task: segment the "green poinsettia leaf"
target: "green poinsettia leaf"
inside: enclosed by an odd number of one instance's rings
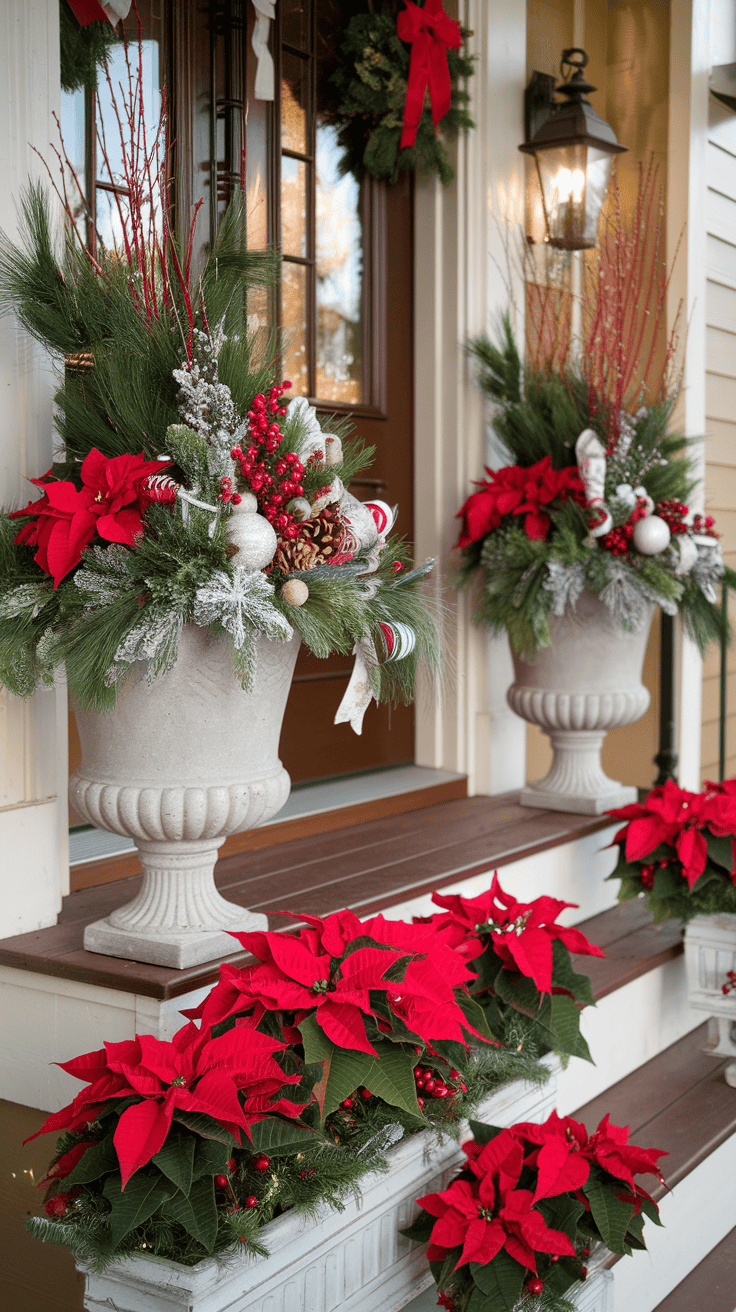
[[[209,1253],[213,1252],[218,1226],[218,1218],[213,1179],[205,1177],[197,1181],[192,1187],[188,1197],[178,1192],[166,1202],[162,1213],[168,1218],[182,1225],[191,1236]]]
[[[495,1295],[488,1295],[476,1287],[472,1291],[469,1299],[466,1305],[465,1312],[501,1312],[507,1305],[503,1303],[499,1303]]]
[[[176,1107],[173,1113],[173,1119],[186,1126],[203,1138],[215,1140],[220,1143],[226,1144],[231,1148],[237,1146],[237,1142],[233,1135],[205,1113],[186,1111]]]
[[[152,1157],[152,1161],[159,1169],[185,1196],[189,1194],[192,1183],[196,1140],[192,1134],[176,1133],[169,1136],[160,1151]]]
[[[626,1234],[635,1211],[634,1204],[626,1202],[620,1197],[622,1186],[621,1182],[611,1183],[605,1181],[592,1169],[588,1181],[581,1187],[590,1204],[592,1218],[596,1225],[603,1242],[612,1252],[623,1254],[626,1250]]]
[[[418,1215],[411,1225],[399,1231],[404,1237],[409,1239],[414,1242],[425,1243],[429,1241],[435,1221],[435,1218],[423,1210],[420,1210]]]
[[[497,994],[504,1002],[527,1015],[534,1018],[538,1016],[543,997],[540,993],[532,979],[512,971],[501,969],[496,977],[494,986]]]
[[[205,1175],[225,1174],[227,1169],[227,1162],[233,1153],[229,1144],[213,1139],[202,1139],[195,1141],[196,1147],[192,1172],[192,1180],[195,1181]]]
[[[414,1074],[415,1054],[409,1054],[399,1047],[384,1042],[377,1046],[378,1058],[373,1058],[361,1082],[372,1093],[391,1105],[396,1106],[421,1119],[421,1111],[418,1104]]]
[[[83,1156],[63,1182],[64,1191],[78,1184],[88,1183],[97,1180],[103,1175],[119,1170],[119,1163],[111,1134],[101,1141],[89,1147]]]
[[[486,1016],[478,1001],[462,990],[458,990],[456,995],[458,1004],[470,1026],[489,1042],[493,1042],[494,1037],[489,1028]]]
[[[483,1146],[489,1143],[502,1132],[502,1127],[493,1126],[471,1119],[468,1123],[471,1133],[476,1142]]]
[[[667,867],[655,871],[652,889],[653,895],[658,898],[665,898],[678,895],[686,889],[687,885],[679,868]]]
[[[512,1312],[518,1302],[527,1272],[523,1266],[502,1249],[491,1262],[486,1264],[470,1262],[470,1271],[477,1288],[493,1302],[488,1303],[489,1312]]]
[[[586,1041],[580,1032],[580,1013],[575,1002],[565,994],[555,994],[551,997],[549,1032],[554,1038],[554,1046],[557,1051],[563,1052],[592,1062],[590,1051]]]
[[[253,1151],[264,1153],[269,1156],[288,1156],[316,1145],[323,1139],[313,1130],[296,1122],[292,1122],[275,1117],[267,1117],[251,1126],[251,1134]]]
[[[117,1247],[128,1233],[144,1223],[160,1207],[175,1193],[175,1186],[157,1171],[156,1175],[138,1171],[129,1181],[123,1193],[120,1188],[121,1180],[119,1176],[109,1176],[103,1188],[103,1195],[111,1205],[109,1220],[113,1247]]]
[[[570,950],[558,939],[553,941],[553,958],[552,981],[553,987],[567,989],[572,995],[575,1000],[585,1006],[595,1004],[589,977],[583,973],[578,973],[573,969]]]
[[[709,830],[705,830],[704,835],[706,839],[708,858],[729,875],[733,866],[733,838],[729,836],[719,837],[712,834]]]
[[[564,1194],[554,1198],[543,1199],[535,1205],[543,1216],[548,1226],[553,1229],[564,1232],[574,1243],[578,1228],[578,1221],[585,1209],[583,1203],[568,1194]]]
[[[317,1022],[313,1012],[302,1020],[298,1027],[301,1034],[304,1048],[305,1061],[307,1064],[320,1063],[327,1059],[331,1059],[337,1049],[335,1044],[329,1039]]]

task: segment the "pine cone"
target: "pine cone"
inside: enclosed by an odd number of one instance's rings
[[[315,518],[306,521],[301,525],[299,535],[293,539],[280,540],[274,562],[274,566],[286,574],[296,570],[308,570],[325,563],[329,563],[330,559],[339,552],[344,529],[344,524],[335,506],[326,506]]]

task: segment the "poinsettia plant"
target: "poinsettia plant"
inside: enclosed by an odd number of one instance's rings
[[[619,847],[618,864],[609,878],[620,879],[619,901],[643,894],[657,922],[676,916],[686,922],[696,915],[736,913],[736,778],[717,783],[705,782],[701,793],[689,792],[670,780],[652,790],[644,801],[611,811],[611,816],[626,822],[613,839]]]
[[[316,1135],[300,1118],[311,1099],[311,1081],[285,1044],[263,1034],[246,1020],[217,1038],[189,1022],[168,1043],[147,1034],[106,1046],[60,1065],[66,1072],[88,1083],[69,1106],[49,1116],[37,1133],[64,1132],[46,1178],[45,1213],[57,1227],[33,1220],[29,1227],[44,1238],[58,1238],[98,1261],[147,1247],[203,1256],[242,1241],[257,1244],[257,1220],[246,1200],[266,1161],[264,1150],[295,1153],[314,1144]]]
[[[476,978],[469,986],[472,996],[482,1008],[492,1034],[517,1044],[530,1044],[542,1052],[550,1050],[591,1060],[587,1042],[580,1032],[580,1008],[595,1004],[589,978],[573,969],[571,953],[604,957],[603,951],[589,941],[580,929],[561,925],[556,921],[562,911],[576,906],[544,895],[524,904],[503,890],[495,872],[490,890],[476,898],[434,893],[431,901],[446,910],[430,918],[429,923],[447,934],[461,953],[467,953]]]
[[[414,1224],[402,1233],[411,1239],[428,1243],[427,1255],[440,1295],[440,1304],[450,1312],[470,1312],[477,1307],[487,1312],[505,1312],[517,1306],[542,1307],[550,1312],[571,1311],[574,1305],[565,1297],[587,1276],[587,1260],[594,1242],[603,1243],[611,1252],[626,1254],[645,1247],[642,1233],[645,1217],[660,1225],[657,1204],[633,1177],[649,1173],[662,1180],[657,1163],[663,1152],[628,1144],[628,1128],[612,1125],[606,1115],[591,1136],[580,1122],[553,1113],[544,1124],[522,1123],[503,1129],[471,1121],[472,1140],[462,1146],[468,1162],[448,1188],[416,1200],[422,1210]]]
[[[195,261],[197,206],[186,237],[172,231],[173,187],[165,94],[159,123],[146,125],[142,64],[125,44],[127,71],[119,83],[108,82],[120,131],[118,168],[101,135],[98,156],[116,204],[117,245],[108,246],[94,227],[72,165],[61,143],[64,234],[57,243],[46,193],[34,184],[22,198],[21,242],[0,238],[0,301],[48,351],[59,368],[56,422],[60,443],[49,471],[31,479],[39,495],[0,515],[0,684],[25,697],[65,663],[70,691],[81,708],[111,709],[120,680],[135,661],[146,660],[152,680],[174,665],[183,624],[195,624],[231,646],[234,671],[248,687],[255,671],[259,637],[288,642],[296,632],[317,657],[355,653],[355,675],[338,716],[358,730],[370,700],[411,701],[418,657],[437,663],[436,627],[419,590],[431,563],[412,570],[407,547],[391,534],[397,510],[380,501],[362,504],[348,486],[372,455],[338,418],[323,418],[281,378],[277,353],[253,323],[252,294],[278,275],[275,253],[248,251],[244,194],[237,190],[202,268]]]
[[[322,1074],[315,1092],[322,1118],[327,1118],[349,1099],[375,1095],[394,1108],[421,1120],[424,1101],[419,1102],[422,1088],[432,1081],[428,1094],[452,1100],[467,1090],[459,1073],[468,1066],[469,1044],[495,1043],[483,1013],[466,988],[473,976],[466,959],[452,947],[453,927],[416,926],[378,916],[364,922],[347,909],[323,919],[307,915],[295,917],[308,923],[296,932],[252,932],[233,935],[258,963],[240,968],[225,962],[220,969],[220,980],[199,1008],[189,1013],[214,1030],[245,1015],[277,1037],[300,1044],[307,1064],[321,1064]]]
[[[243,968],[225,962],[218,982],[170,1043],[142,1035],[61,1064],[63,1069],[87,1085],[70,1105],[48,1117],[38,1133],[62,1133],[46,1180],[46,1217],[30,1219],[28,1228],[43,1239],[69,1244],[80,1255],[99,1264],[141,1249],[188,1264],[246,1243],[252,1252],[264,1252],[259,1229],[286,1208],[312,1210],[319,1201],[338,1206],[365,1173],[385,1165],[384,1152],[395,1140],[429,1127],[453,1130],[489,1090],[516,1076],[541,1083],[549,1074],[523,1053],[509,1050],[491,1036],[482,1009],[468,992],[477,940],[458,952],[456,926],[416,925],[375,917],[363,923],[349,910],[326,917],[300,916],[307,924],[295,932],[234,934],[252,956]]]

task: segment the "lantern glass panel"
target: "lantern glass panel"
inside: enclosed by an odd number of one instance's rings
[[[596,243],[598,224],[608,185],[611,165],[611,154],[590,145],[578,143],[537,151],[536,158],[543,198],[549,243],[554,247],[571,250],[594,247]]]

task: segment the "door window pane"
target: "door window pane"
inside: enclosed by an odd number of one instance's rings
[[[360,206],[360,187],[352,175],[340,175],[339,166],[341,155],[334,126],[318,124],[316,147],[316,396],[323,400],[356,404],[363,400],[363,333],[362,312],[363,290],[363,236]]]
[[[307,165],[284,155],[282,159],[281,200],[281,241],[283,253],[303,258],[308,258],[307,209]]]
[[[282,0],[281,7],[282,41],[303,50],[307,50],[309,41],[308,0]]]
[[[281,148],[304,154],[308,154],[307,127],[307,104],[309,63],[295,55],[284,52],[282,58],[281,99]]]
[[[282,268],[282,316],[284,377],[291,381],[293,395],[306,395],[309,391],[309,377],[307,344],[308,338],[307,298],[308,280],[308,270],[305,266],[284,261]]]

